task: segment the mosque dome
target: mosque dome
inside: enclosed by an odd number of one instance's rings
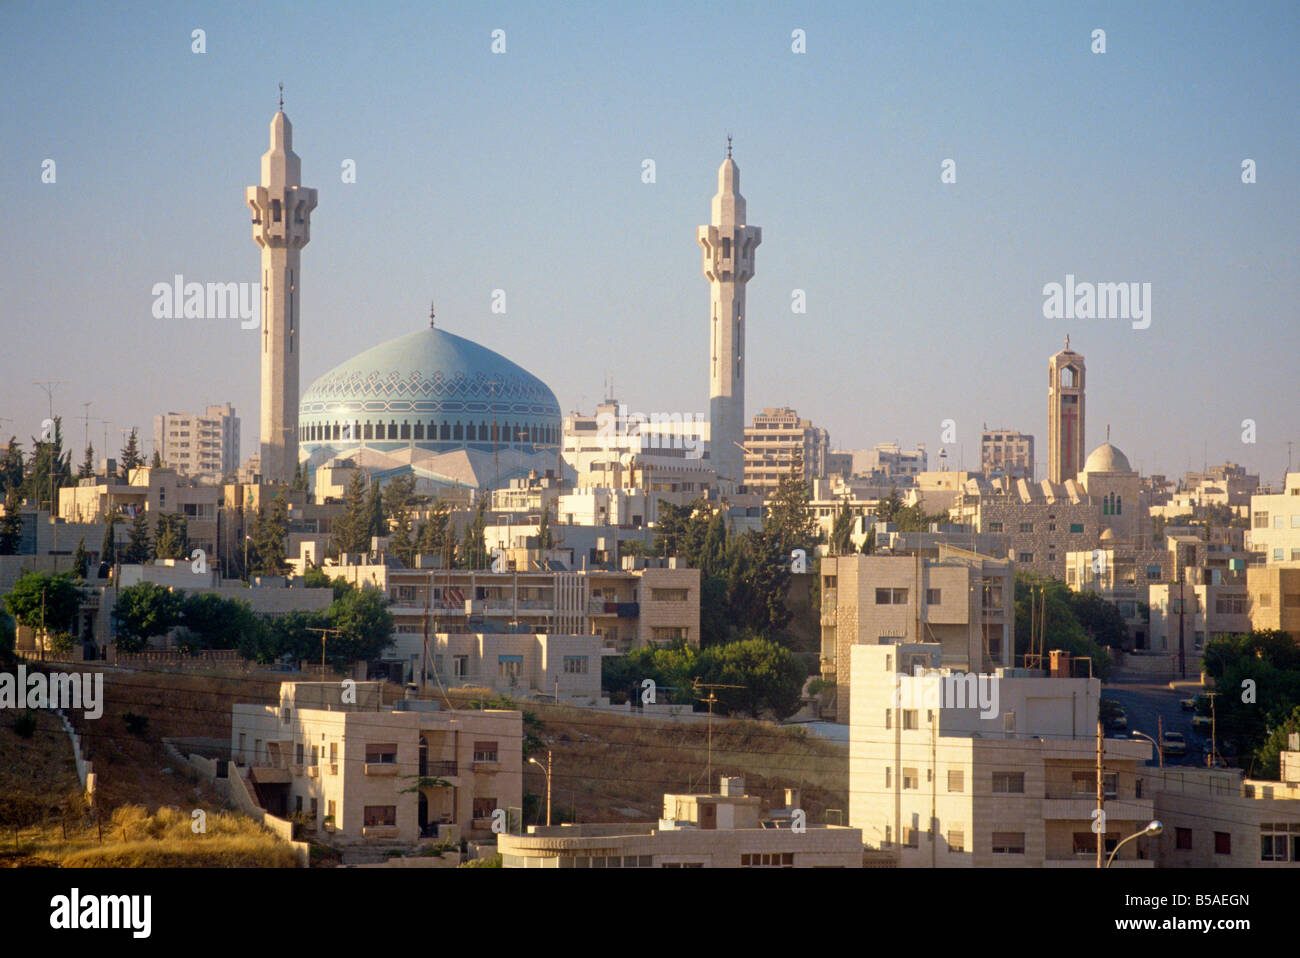
[[[466,449],[490,452],[499,447],[535,451],[538,446],[555,446],[561,440],[561,412],[555,396],[545,383],[505,357],[468,339],[431,326],[384,342],[364,351],[319,377],[300,397],[300,442],[307,455],[323,449],[341,453],[362,444],[385,453],[412,447],[435,453]]]
[[[1094,450],[1088,457],[1083,468],[1082,473],[1129,473],[1133,471],[1127,458],[1123,452],[1108,442],[1106,442]]]

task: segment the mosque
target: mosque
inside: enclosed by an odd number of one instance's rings
[[[299,398],[301,250],[310,240],[310,215],[317,202],[316,190],[301,186],[300,158],[292,151],[292,129],[281,100],[270,127],[270,149],[262,157],[260,184],[247,188],[246,199],[262,261],[261,424],[259,467],[263,482],[289,482],[300,464],[312,470],[333,459],[349,459],[382,478],[409,470],[427,491],[445,487],[487,488],[507,485],[512,477],[558,467],[562,425],[560,406],[549,386],[510,360],[474,341],[437,328],[431,311],[429,326],[373,346],[319,377]]]

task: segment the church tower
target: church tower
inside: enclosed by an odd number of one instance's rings
[[[1075,479],[1085,464],[1085,357],[1070,349],[1067,335],[1064,349],[1049,359],[1049,480],[1054,483]]]
[[[246,189],[246,201],[252,212],[252,237],[261,249],[261,396],[260,471],[264,482],[292,482],[298,462],[298,436],[300,324],[300,253],[309,240],[310,215],[317,203],[317,190],[301,187],[300,158],[292,151],[292,127],[281,105],[270,124],[270,149],[261,157],[261,184]]]
[[[761,242],[761,228],[746,225],[746,202],[739,190],[739,170],[731,156],[731,144],[728,136],[727,156],[718,170],[718,193],[713,197],[710,224],[698,227],[697,238],[703,249],[703,271],[710,284],[710,445],[712,464],[720,479],[729,479],[738,484],[743,481],[744,454],[737,444],[743,442],[745,421],[744,343],[745,339],[745,291],[747,282],[754,274],[754,251]]]

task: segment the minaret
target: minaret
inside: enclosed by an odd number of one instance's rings
[[[754,275],[754,251],[761,242],[761,228],[746,225],[746,202],[739,190],[740,171],[731,156],[731,140],[728,136],[727,156],[718,170],[718,193],[713,198],[710,224],[698,228],[697,237],[703,249],[703,271],[710,284],[710,445],[712,464],[720,479],[729,479],[738,484],[743,481],[744,453],[737,445],[743,441],[745,420],[744,379],[745,299],[746,282]]]
[[[1076,478],[1086,459],[1085,433],[1085,363],[1082,355],[1070,349],[1067,335],[1064,350],[1052,356],[1049,363],[1049,481],[1059,483]]]
[[[263,482],[292,482],[298,463],[299,362],[300,342],[300,251],[309,241],[310,214],[317,204],[317,190],[301,186],[300,158],[292,151],[292,127],[284,112],[281,92],[280,108],[270,124],[270,148],[261,158],[261,184],[246,188],[246,201],[252,212],[253,238],[261,249],[261,415],[260,466]]]

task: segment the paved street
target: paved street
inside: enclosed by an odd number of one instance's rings
[[[1141,731],[1158,740],[1157,716],[1162,719],[1163,731],[1181,731],[1187,740],[1187,754],[1183,756],[1166,756],[1165,765],[1195,765],[1203,762],[1202,749],[1208,747],[1209,735],[1193,732],[1191,724],[1192,712],[1182,710],[1179,704],[1180,699],[1193,697],[1200,692],[1198,687],[1180,686],[1176,692],[1168,687],[1168,681],[1155,681],[1144,679],[1123,679],[1103,686],[1102,697],[1119,701],[1127,714],[1129,731]],[[1151,764],[1157,764],[1157,759],[1153,752]]]

